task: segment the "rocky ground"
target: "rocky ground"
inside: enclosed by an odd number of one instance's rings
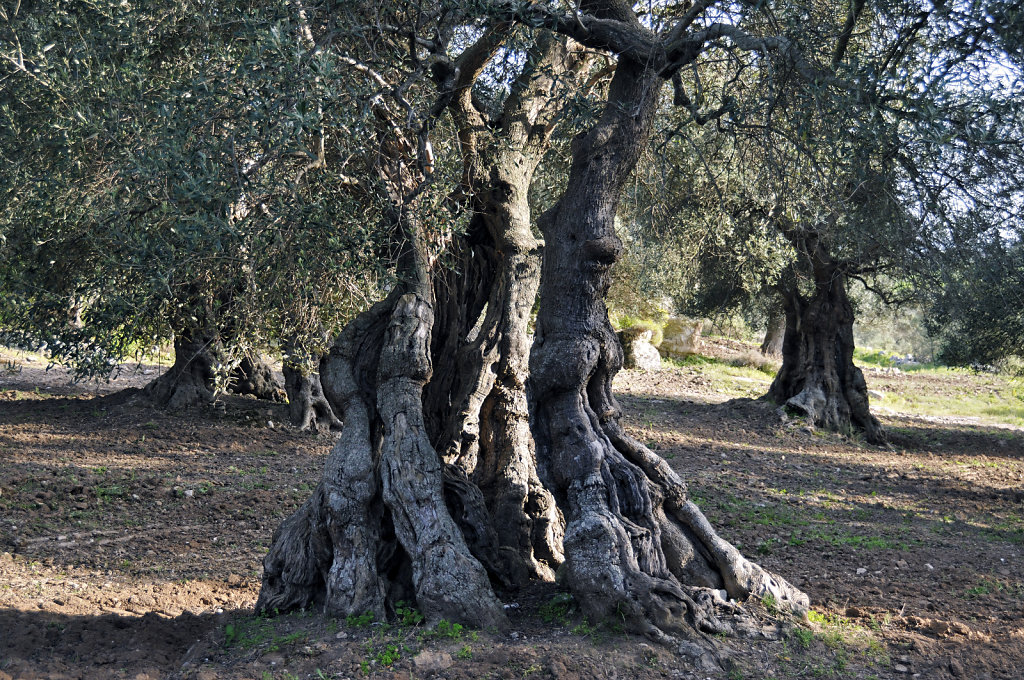
[[[274,527],[308,495],[333,440],[283,427],[286,406],[228,397],[223,408],[167,414],[116,390],[146,383],[160,367],[140,367],[105,385],[72,385],[63,373],[7,351],[0,374],[0,678],[217,678],[271,680],[318,678],[964,678],[1021,678],[1024,659],[1024,437],[1019,429],[894,413],[881,417],[894,443],[890,450],[782,420],[772,406],[747,399],[725,400],[703,373],[687,366],[621,374],[616,382],[632,433],[659,451],[689,482],[692,495],[723,534],[751,558],[792,580],[810,595],[815,612],[780,641],[720,640],[722,672],[697,671],[668,650],[621,632],[613,621],[587,622],[552,584],[504,595],[513,626],[509,633],[464,630],[452,624],[426,630],[410,608],[402,621],[334,620],[316,616],[252,617],[262,556]],[[871,388],[899,379],[902,389],[972,390],[971,380],[948,384],[931,376],[868,376]]]

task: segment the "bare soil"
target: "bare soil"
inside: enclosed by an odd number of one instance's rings
[[[424,628],[411,610],[404,621],[333,620],[310,614],[265,618],[252,616],[263,555],[275,526],[308,496],[331,445],[331,436],[303,434],[284,425],[287,406],[231,396],[218,408],[168,414],[119,389],[140,386],[156,375],[157,367],[139,367],[104,385],[72,385],[65,374],[8,352],[0,357],[13,370],[0,374],[0,678],[256,679],[355,678],[1023,678],[1024,672],[1024,436],[1019,429],[883,414],[894,448],[883,449],[783,420],[770,404],[746,399],[725,401],[695,370],[624,371],[616,381],[631,431],[661,453],[689,482],[691,493],[721,532],[748,556],[793,581],[810,595],[815,612],[809,622],[795,622],[783,640],[718,640],[723,670],[699,671],[671,651],[622,632],[614,621],[586,622],[552,583],[502,595],[513,626],[508,632]],[[970,381],[936,385],[934,376],[900,376],[904,389],[970,390]],[[889,377],[867,376],[873,389]]]

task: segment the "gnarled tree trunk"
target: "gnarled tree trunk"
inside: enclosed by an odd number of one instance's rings
[[[258,399],[270,401],[283,401],[284,392],[274,376],[271,368],[259,355],[253,352],[247,352],[232,372],[229,387],[232,393],[250,395]]]
[[[438,308],[434,353],[437,366],[445,366],[428,386],[424,400],[434,425],[432,439],[448,465],[457,466],[481,492],[488,514],[499,520],[492,523],[498,553],[499,579],[515,585],[534,577],[552,581],[562,560],[561,548],[563,519],[551,494],[538,477],[526,393],[530,339],[528,325],[540,280],[540,243],[532,234],[528,193],[533,174],[548,146],[558,108],[558,93],[583,71],[583,51],[567,47],[565,41],[549,35],[539,41],[530,66],[520,75],[499,117],[488,124],[473,104],[470,89],[477,75],[502,42],[507,31],[498,26],[467,50],[458,67],[463,77],[449,106],[458,125],[464,165],[463,188],[474,217],[462,243],[458,265],[434,285]]]
[[[327,461],[322,479],[310,499],[277,529],[264,564],[263,584],[256,607],[258,611],[285,611],[299,607],[317,606],[334,615],[360,614],[368,610],[382,618],[392,613],[395,601],[412,599],[429,620],[452,619],[483,627],[505,625],[506,620],[481,561],[473,553],[445,503],[443,463],[428,438],[423,405],[423,390],[433,374],[430,347],[434,313],[424,247],[414,215],[404,210],[397,219],[408,244],[400,271],[406,278],[388,297],[347,325],[321,365],[321,380],[328,401],[346,425]],[[481,558],[489,562],[486,523],[475,534],[484,550]],[[462,505],[473,520],[476,504],[471,488]]]
[[[175,358],[172,366],[145,387],[145,394],[158,406],[171,409],[176,409],[212,403],[215,396],[214,386],[216,357],[220,349],[219,339],[212,335],[199,335],[191,336],[183,334],[175,337],[173,345]]]
[[[342,425],[324,394],[319,373],[309,373],[285,360],[282,367],[289,407],[289,418],[292,425],[303,431],[318,431],[322,430],[341,431]]]
[[[539,464],[548,470],[567,520],[564,544],[566,582],[592,620],[621,619],[632,629],[668,643],[680,642],[675,636],[692,637],[696,631],[718,632],[753,629],[753,624],[734,607],[732,623],[720,616],[727,608],[717,591],[724,588],[732,599],[772,595],[781,606],[805,612],[808,598],[781,578],[744,559],[735,548],[717,536],[695,505],[687,499],[686,487],[664,460],[624,433],[619,423],[620,409],[612,393],[612,379],[621,366],[621,349],[611,326],[603,300],[610,282],[610,269],[622,250],[612,225],[621,190],[649,134],[662,80],[645,65],[621,55],[603,114],[592,129],[574,140],[572,166],[564,195],[540,220],[545,246],[536,337],[530,358]]]
[[[784,294],[786,328],[783,349],[783,363],[768,392],[769,398],[808,417],[815,425],[838,431],[861,430],[869,442],[881,444],[887,440],[878,420],[870,413],[866,383],[862,371],[853,364],[853,331],[854,313],[846,292],[846,277],[836,262],[829,258],[815,244],[807,250],[811,255],[813,274],[813,289],[808,297],[803,295],[794,286]]]

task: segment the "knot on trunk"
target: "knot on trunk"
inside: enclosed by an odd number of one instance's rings
[[[583,253],[586,263],[597,269],[606,269],[617,261],[623,248],[621,240],[616,236],[612,234],[586,241],[583,245]]]

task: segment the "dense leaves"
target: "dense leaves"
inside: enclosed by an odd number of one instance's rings
[[[308,354],[322,347],[328,332],[375,293],[389,266],[378,254],[388,246],[374,205],[353,192],[354,181],[346,174],[371,119],[362,78],[305,39],[289,3],[151,3],[135,8],[126,3],[50,3],[32,4],[6,23],[6,90],[1,104],[5,186],[0,231],[5,246],[0,271],[5,292],[0,313],[5,328],[50,344],[51,353],[87,374],[104,373],[110,363],[173,335],[218,332],[235,353],[285,340]]]

